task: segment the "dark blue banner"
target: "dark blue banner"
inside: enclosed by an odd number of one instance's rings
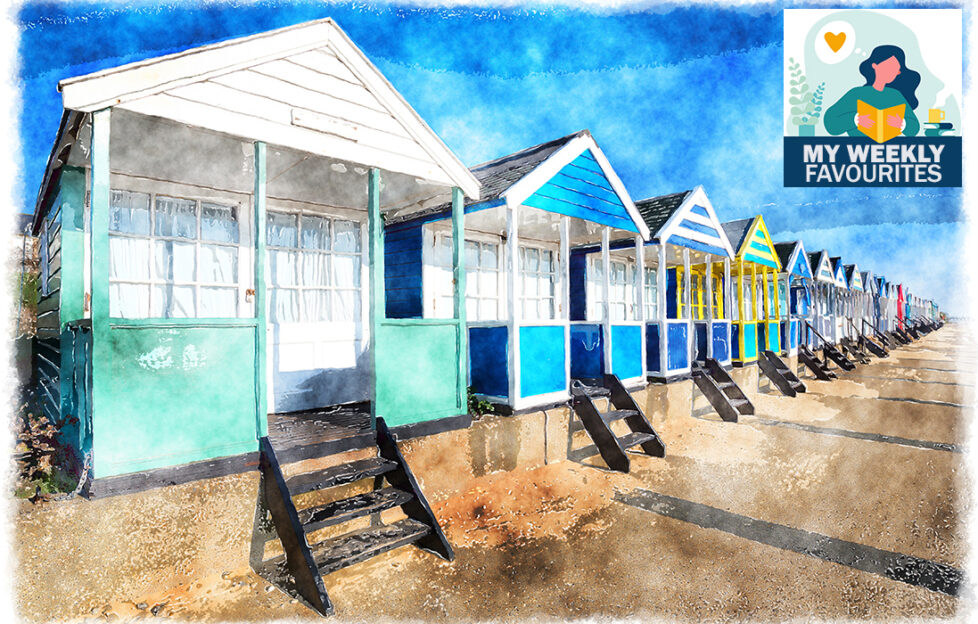
[[[962,187],[962,149],[961,136],[948,137],[898,137],[881,145],[865,137],[784,137],[784,187]]]

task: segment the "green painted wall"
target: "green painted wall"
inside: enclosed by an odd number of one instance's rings
[[[460,337],[457,324],[451,320],[445,322],[417,320],[410,324],[383,322],[376,330],[377,355],[376,360],[376,416],[384,418],[389,427],[459,415],[466,411],[458,397],[458,368],[456,364]]]
[[[243,453],[258,449],[254,414],[257,398],[253,364],[255,360],[255,328],[253,323],[244,319],[240,326],[170,327],[148,326],[115,326],[96,338],[102,340],[103,374],[96,378],[99,399],[94,420],[94,471],[96,478]]]
[[[61,175],[59,192],[55,202],[60,204],[62,213],[61,248],[61,295],[60,318],[62,326],[67,322],[84,318],[84,216],[85,169],[65,166]]]

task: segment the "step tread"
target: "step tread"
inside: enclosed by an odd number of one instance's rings
[[[618,439],[620,446],[624,449],[628,449],[650,441],[656,440],[657,438],[656,434],[644,432],[632,432],[619,438]]]
[[[396,463],[380,457],[375,457],[347,463],[313,472],[297,475],[289,478],[286,484],[292,496],[304,493],[350,483],[366,478],[379,476],[398,468]]]
[[[392,524],[366,528],[318,543],[311,547],[312,553],[321,574],[325,575],[397,548],[413,543],[430,532],[430,528],[426,525],[410,518],[406,518]]]
[[[734,399],[730,399],[729,402],[731,405],[736,407],[741,405],[748,404],[750,400],[743,398],[736,398]]]
[[[413,494],[393,487],[387,487],[298,511],[299,521],[308,533],[316,530],[389,509],[402,505],[414,499]]]
[[[635,410],[611,410],[601,414],[602,419],[607,423],[611,423],[618,420],[634,416],[638,416],[639,412]]]

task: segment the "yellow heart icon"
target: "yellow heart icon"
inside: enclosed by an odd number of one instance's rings
[[[846,39],[846,34],[843,32],[838,33],[826,32],[824,36],[825,41],[833,52],[838,52],[844,44]]]

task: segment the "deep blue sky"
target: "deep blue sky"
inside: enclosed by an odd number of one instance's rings
[[[474,164],[584,128],[590,129],[635,199],[703,185],[723,221],[762,212],[776,241],[783,236],[801,237],[812,251],[826,246],[833,254],[904,283],[921,296],[937,298],[950,312],[964,313],[963,277],[954,262],[965,241],[960,190],[898,189],[785,189],[782,184],[782,16],[780,4],[728,10],[706,7],[620,12],[561,9],[505,10],[382,8],[305,2],[163,7],[76,3],[67,5],[36,3],[21,7],[20,73],[23,175],[18,182],[23,211],[31,211],[61,114],[57,80],[186,48],[327,16],[333,18],[466,164]]]

